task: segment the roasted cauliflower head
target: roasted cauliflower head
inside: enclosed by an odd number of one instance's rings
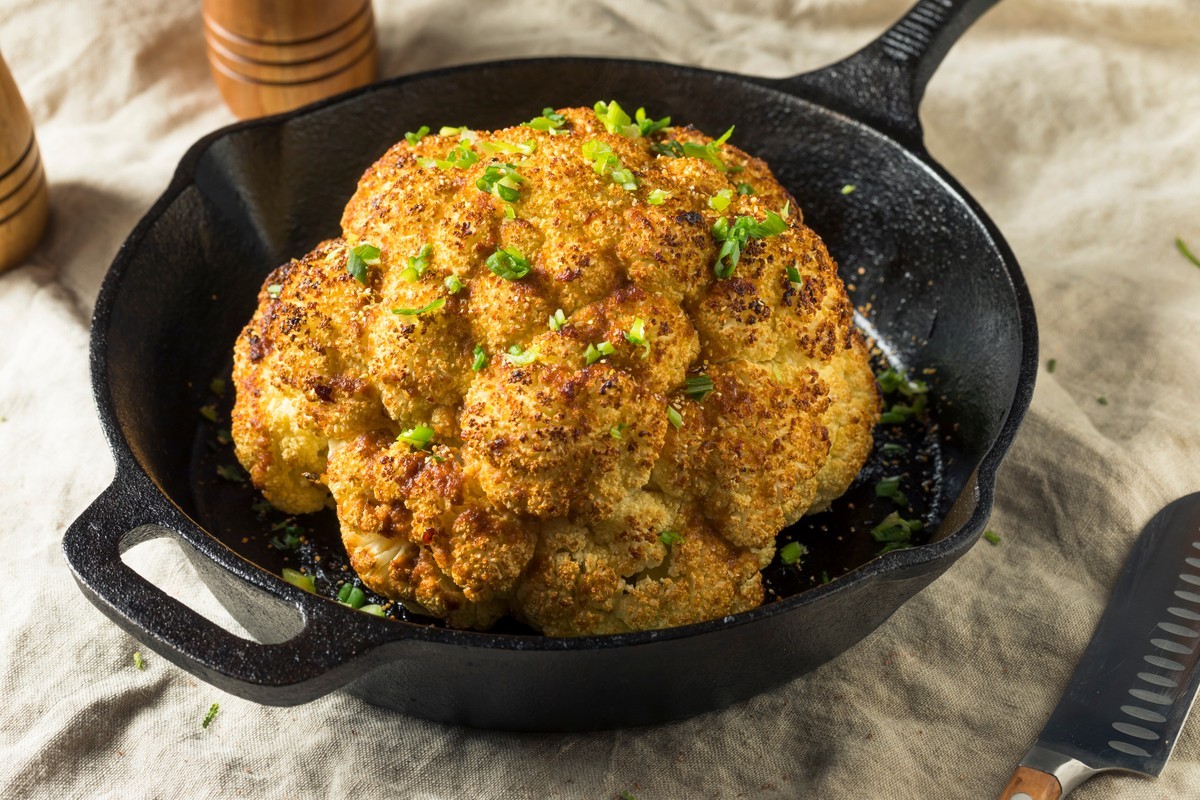
[[[369,589],[455,627],[485,628],[508,613],[549,635],[599,634],[680,625],[751,609],[764,599],[760,570],[774,557],[776,533],[806,513],[823,509],[848,487],[869,453],[880,404],[865,348],[833,259],[765,164],[720,139],[624,114],[615,103],[550,112],[528,125],[493,131],[452,129],[399,142],[365,172],[342,217],[342,236],[273,271],[259,295],[257,311],[235,344],[233,433],[238,457],[268,500],[281,510],[298,514],[335,506],[351,565]]]

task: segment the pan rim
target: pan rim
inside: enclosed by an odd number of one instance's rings
[[[274,580],[285,586],[283,579],[242,556],[194,521],[140,464],[119,420],[109,380],[107,330],[126,273],[150,230],[188,189],[194,187],[197,164],[217,142],[248,130],[279,127],[293,119],[346,103],[364,95],[412,83],[485,70],[574,65],[616,65],[677,72],[696,77],[731,79],[757,89],[778,92],[792,101],[799,100],[883,139],[921,164],[952,198],[963,205],[1001,259],[1015,299],[1021,353],[1014,393],[1004,420],[962,491],[974,493],[974,508],[953,532],[936,541],[884,554],[826,584],[733,615],[665,629],[572,637],[497,633],[461,630],[390,619],[368,619],[325,598],[296,591],[305,618],[322,608],[346,613],[379,631],[373,637],[375,647],[395,641],[421,640],[429,643],[522,651],[567,652],[638,646],[706,635],[764,621],[825,597],[854,589],[867,581],[886,576],[901,577],[930,562],[948,560],[947,568],[977,540],[993,508],[997,469],[1010,448],[1031,402],[1037,367],[1037,328],[1031,295],[1014,254],[992,220],[956,180],[923,148],[901,142],[871,125],[810,98],[782,89],[792,78],[773,79],[652,60],[585,56],[545,56],[477,62],[440,68],[386,79],[280,114],[230,124],[202,136],[182,155],[169,183],[122,243],[102,282],[92,314],[89,353],[93,399],[117,468],[112,484],[130,483],[130,470],[141,472],[163,503],[169,504],[189,525],[179,532],[208,558],[242,580],[254,582],[247,569],[259,579]]]

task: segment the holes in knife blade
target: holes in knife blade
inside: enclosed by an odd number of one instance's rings
[[[1139,672],[1137,677],[1151,684],[1167,688],[1174,688],[1178,687],[1178,683],[1170,678],[1152,673],[1144,672]]]
[[[1196,542],[1192,542],[1192,546],[1197,549],[1200,550],[1200,541]]]
[[[1172,699],[1168,696],[1140,689],[1130,689],[1128,694],[1140,700],[1158,705],[1168,706],[1172,705]]]
[[[1130,755],[1142,757],[1150,757],[1150,753],[1138,746],[1122,741],[1115,740],[1107,742],[1109,746],[1120,752]]]
[[[1161,723],[1165,722],[1167,718],[1163,715],[1137,706],[1125,705],[1120,708],[1121,711],[1135,718],[1150,722]]]
[[[1200,637],[1200,633],[1184,626],[1168,622],[1159,622],[1157,627],[1172,634],[1189,638],[1193,638]]]
[[[1178,617],[1189,620],[1194,621],[1200,620],[1200,613],[1178,607],[1170,607],[1166,610],[1171,614]]]
[[[1151,655],[1147,655],[1143,657],[1147,663],[1160,668],[1175,670],[1183,670],[1185,665],[1176,661],[1158,656]]]
[[[1182,590],[1178,590],[1174,592],[1175,596],[1188,601],[1196,603],[1200,603],[1200,594]]]
[[[1190,557],[1186,557],[1184,562],[1191,566],[1200,568],[1200,558]]]
[[[1130,723],[1122,722],[1112,723],[1112,728],[1122,733],[1133,737],[1150,741],[1154,741],[1160,738],[1159,734],[1144,727]]]
[[[1174,653],[1181,654],[1190,654],[1194,651],[1186,646],[1170,640],[1157,638],[1151,640],[1151,644],[1163,650]]]
[[[1187,583],[1194,585],[1200,585],[1200,576],[1197,576],[1186,573],[1181,573],[1179,576],[1180,579]]]

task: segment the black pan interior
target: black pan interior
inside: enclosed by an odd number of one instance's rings
[[[275,571],[270,549],[245,528],[263,524],[228,510],[248,507],[239,487],[213,479],[209,432],[197,409],[214,401],[209,381],[227,373],[233,341],[254,310],[256,293],[269,270],[339,232],[340,212],[362,171],[405,132],[424,124],[500,128],[536,116],[543,106],[587,105],[610,97],[716,134],[735,124],[734,143],[769,162],[781,182],[798,198],[806,222],[824,238],[881,348],[892,362],[931,372],[935,429],[907,432],[918,439],[929,433],[933,483],[923,502],[927,520],[936,523],[953,505],[974,503],[971,476],[998,436],[1017,395],[1022,360],[1020,300],[989,228],[936,171],[893,141],[845,117],[757,82],[723,74],[658,64],[584,59],[554,59],[450,70],[385,84],[284,121],[251,124],[217,138],[194,157],[195,183],[173,199],[140,242],[136,269],[126,267],[107,317],[108,379],[116,419],[140,465],[181,510],[227,546]],[[809,531],[793,531],[815,554],[803,579],[784,576],[775,582],[781,598],[809,589],[820,571],[835,577],[871,559],[874,549],[814,547],[818,539],[881,515],[865,482],[856,509],[823,515]],[[952,534],[956,526],[933,526],[930,541]]]

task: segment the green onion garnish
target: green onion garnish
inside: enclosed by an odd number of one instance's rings
[[[659,541],[666,546],[670,546],[681,543],[684,537],[676,531],[670,530],[663,530],[659,535]]]
[[[795,565],[807,552],[807,548],[800,543],[794,541],[784,545],[779,551],[779,557],[781,562],[786,565]]]
[[[878,542],[886,544],[878,553],[882,554],[894,550],[907,548],[911,546],[911,537],[913,533],[920,530],[923,526],[921,520],[907,520],[901,517],[898,512],[892,512],[878,525],[871,530],[872,537]]]
[[[422,157],[417,159],[417,163],[424,168],[435,167],[442,169],[466,169],[478,161],[480,156],[472,149],[469,138],[465,138],[449,151],[445,159],[435,159]],[[466,129],[442,128],[443,132],[448,131],[457,132]]]
[[[597,117],[604,125],[608,132],[633,137],[640,135],[638,127],[632,124],[632,120],[615,100],[610,102],[598,101],[594,106],[594,111]]]
[[[516,166],[508,163],[498,165],[491,165],[487,167],[483,175],[476,182],[476,187],[482,191],[494,194],[507,203],[515,203],[521,199],[519,185],[526,180],[518,174]]]
[[[473,353],[473,361],[471,369],[476,372],[480,371],[487,365],[487,354],[482,344],[476,344]]]
[[[793,289],[799,290],[803,285],[803,279],[795,262],[786,268],[787,278]]]
[[[224,379],[220,378],[215,378],[210,381],[209,387],[211,392],[217,395],[223,395],[226,387],[226,383]]]
[[[1197,267],[1200,267],[1200,260],[1190,250],[1181,238],[1176,237],[1175,242],[1176,247],[1181,254]]]
[[[713,267],[715,275],[721,279],[729,278],[733,273],[740,258],[741,253],[749,240],[763,238],[780,234],[787,229],[787,223],[774,212],[768,211],[766,219],[760,222],[750,216],[739,216],[731,226],[728,218],[722,217],[713,224],[712,233],[715,239],[723,243]]]
[[[991,544],[997,546],[1001,543],[1001,537],[992,530],[987,530],[983,533],[983,537]]]
[[[395,308],[391,309],[392,313],[399,315],[412,316],[419,315],[424,313],[442,308],[446,302],[444,298],[438,298],[419,308]]]
[[[287,568],[281,570],[281,577],[287,582],[305,591],[315,594],[315,577],[309,574],[305,574],[293,569]]]
[[[653,205],[661,205],[671,194],[661,189],[654,189],[647,195],[647,203]]]
[[[672,157],[693,157],[706,161],[722,172],[730,171],[719,155],[721,148],[732,134],[735,127],[731,126],[721,137],[704,145],[688,142],[682,143],[674,139],[652,145],[651,149],[660,155]]]
[[[525,277],[531,270],[530,262],[524,258],[516,247],[499,248],[487,259],[486,264],[491,272],[506,280],[518,280]]]
[[[278,299],[280,296],[283,288],[281,284],[271,284],[267,286],[267,292],[269,296],[274,299]]]
[[[415,256],[409,256],[407,259],[407,265],[406,269],[402,271],[400,277],[407,282],[416,282],[419,278],[427,269],[432,252],[432,246],[429,244],[424,244]]]
[[[381,251],[378,247],[363,243],[352,248],[347,258],[347,270],[350,275],[361,284],[366,285],[368,271],[366,267],[375,265],[379,263]]]
[[[1054,373],[1056,369],[1057,365],[1057,360],[1052,358],[1048,360],[1046,367],[1049,373]]]
[[[137,651],[133,652],[133,662],[135,667],[140,671],[144,671],[145,667],[144,661],[141,653]]]
[[[361,607],[358,611],[374,615],[380,617],[386,616],[382,606],[375,604],[369,604]]]
[[[901,506],[907,506],[908,502],[907,498],[899,488],[901,480],[901,476],[897,475],[883,478],[875,485],[875,493],[877,497],[882,497],[891,499],[897,504]]]
[[[565,325],[567,320],[562,309],[557,309],[555,313],[549,316],[548,323],[549,330],[557,332],[561,330]]]
[[[202,406],[198,409],[198,413],[207,420],[214,423],[218,422],[218,417],[215,404],[207,404]]]
[[[845,184],[841,190],[841,194],[848,195],[856,191],[856,185],[852,184]]]
[[[890,395],[898,390],[903,396],[910,398],[928,393],[930,387],[924,381],[909,379],[905,370],[898,370],[890,368],[877,375],[877,382],[881,391],[885,394]]]
[[[742,182],[737,184],[737,193],[740,195],[755,195],[757,194],[753,186],[748,183]]]
[[[1097,398],[1097,403],[1103,406],[1108,406],[1109,402],[1106,396],[1101,396]]]
[[[435,433],[434,429],[425,425],[418,425],[414,427],[403,431],[397,436],[396,441],[408,444],[412,449],[420,451],[426,449],[429,445],[433,438]]]
[[[683,420],[679,411],[671,406],[667,406],[666,414],[669,422],[674,428],[679,429],[683,426]]]
[[[224,465],[220,465],[216,467],[216,472],[218,476],[227,481],[240,484],[245,482],[245,476],[237,467]]]
[[[213,703],[208,710],[202,722],[202,728],[207,729],[219,712],[219,703]]]
[[[628,426],[628,424],[622,423],[610,428],[609,432],[611,437],[615,439],[622,439],[623,432]]]
[[[709,198],[708,203],[710,208],[719,212],[724,211],[731,203],[733,194],[733,190],[726,188],[718,191],[717,194]]]
[[[503,141],[485,142],[480,142],[478,146],[480,150],[489,155],[504,154],[519,154],[528,156],[536,152],[537,148],[536,140],[530,139],[524,142],[515,144]]]
[[[630,170],[624,168],[619,159],[608,144],[599,140],[590,140],[582,145],[581,151],[585,158],[592,162],[593,169],[599,176],[609,175],[616,184],[628,191],[635,191],[638,185],[637,180]]]
[[[615,349],[608,341],[603,341],[597,344],[589,344],[585,352],[585,361],[586,365],[590,365],[603,358],[614,353]]]
[[[365,603],[366,597],[362,589],[349,583],[346,583],[339,589],[337,597],[339,602],[352,608],[357,609],[362,608]]]
[[[416,132],[407,132],[403,135],[405,139],[411,146],[415,146],[422,139],[430,133],[430,128],[426,125],[421,125]]]
[[[637,318],[630,327],[629,331],[625,333],[625,337],[630,343],[644,348],[642,357],[646,358],[650,351],[650,344],[645,333],[645,324],[643,319]]]
[[[690,398],[698,402],[702,401],[707,395],[713,391],[714,385],[710,375],[702,374],[686,377],[684,393]]]
[[[889,442],[882,445],[881,449],[881,453],[886,456],[901,455],[908,453],[908,448],[903,445]]]
[[[532,347],[527,350],[514,343],[503,357],[508,363],[519,366],[527,365],[536,361],[538,353],[536,349]]]
[[[548,107],[543,109],[541,116],[535,118],[530,121],[523,124],[524,126],[553,134],[559,133],[559,129],[565,124],[566,120],[565,115],[557,113],[551,108]]]
[[[464,288],[464,284],[460,278],[455,274],[451,274],[444,279],[443,285],[450,294],[456,294]]]

